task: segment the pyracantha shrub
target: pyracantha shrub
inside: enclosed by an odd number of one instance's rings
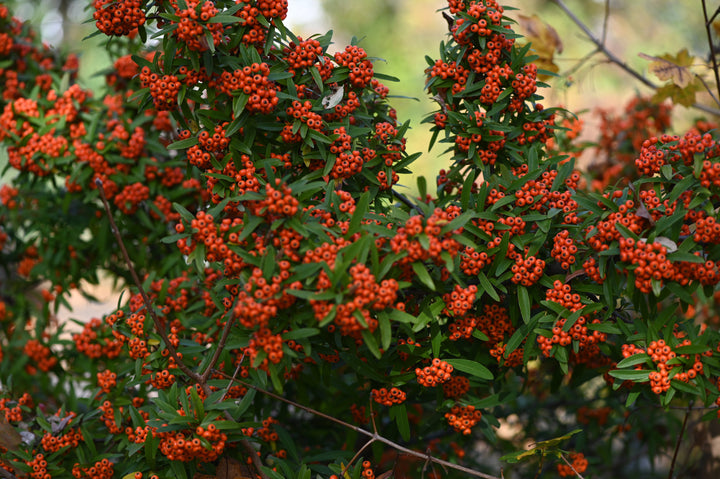
[[[673,407],[719,404],[717,308],[720,260],[717,203],[720,199],[720,149],[713,135],[697,131],[675,136],[663,133],[662,108],[645,138],[632,140],[636,173],[626,185],[594,191],[576,168],[572,148],[579,127],[569,112],[543,104],[541,74],[502,6],[493,0],[447,2],[448,35],[436,59],[428,57],[425,88],[438,106],[427,118],[434,144],[447,146],[449,166],[438,173],[436,189],[418,179],[419,199],[402,194],[397,185],[418,154],[406,153],[407,122],[401,122],[389,102],[388,80],[361,45],[334,47],[329,34],[300,39],[286,28],[287,0],[131,1],[111,0],[92,4],[98,33],[112,37],[113,62],[103,92],[91,93],[74,82],[78,63],[38,44],[35,34],[0,5],[3,90],[0,134],[14,178],[0,189],[0,242],[3,271],[0,304],[0,430],[0,467],[15,477],[217,477],[231,470],[240,477],[375,477],[376,471],[394,470],[395,477],[417,477],[426,460],[443,464],[446,477],[497,477],[499,466],[469,451],[482,440],[514,462],[540,456],[540,468],[562,476],[588,471],[600,477],[613,477],[615,463],[633,474],[649,454],[634,438],[642,434],[650,451],[662,452],[680,432]],[[104,271],[129,290],[116,308],[71,330],[53,315],[71,292],[97,280]],[[501,436],[499,425],[522,424],[515,436]],[[537,444],[531,451],[509,452],[528,442]],[[635,460],[613,453],[619,443]],[[371,437],[374,448],[364,448],[362,435]],[[568,462],[542,463],[546,455]],[[562,455],[567,443],[579,452]]]

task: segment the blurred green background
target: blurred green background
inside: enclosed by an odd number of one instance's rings
[[[423,90],[426,54],[436,59],[440,40],[447,34],[447,24],[439,11],[448,4],[442,0],[290,0],[290,12],[286,22],[296,34],[306,37],[333,29],[336,50],[342,50],[356,36],[369,55],[385,60],[376,62],[376,70],[399,78],[401,82],[388,84],[391,94],[417,99],[393,99],[400,121],[410,119],[412,126],[408,139],[408,152],[424,152],[414,167],[416,173],[431,178],[448,163],[440,147],[427,153],[429,136],[420,121],[434,106]],[[707,48],[700,2],[678,2],[674,0],[566,0],[566,4],[598,37],[602,37],[603,25],[607,24],[606,43],[608,48],[638,71],[645,72],[648,62],[638,57],[638,53],[657,55],[686,48],[695,56],[704,56]],[[596,49],[552,0],[507,0],[500,3],[520,10],[505,12],[512,18],[535,15],[555,28],[563,44],[563,51],[554,59],[560,70],[559,77],[551,80],[552,90],[544,91],[546,105],[562,105],[575,112],[597,108],[619,108],[637,92],[648,94],[650,90],[598,55],[576,68],[581,60]],[[40,26],[44,40],[52,45],[81,54],[81,79],[86,86],[97,87],[103,79],[92,75],[108,62],[99,36],[83,41],[94,29],[87,0],[27,0],[7,2],[19,17]],[[681,123],[698,114],[678,106]],[[593,118],[586,117],[586,133],[592,136]],[[412,189],[413,179],[403,179]],[[610,14],[605,16],[606,6]]]

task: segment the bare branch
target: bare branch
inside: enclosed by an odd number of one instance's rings
[[[180,370],[201,387],[206,394],[210,396],[211,391],[207,384],[205,375],[200,375],[188,368],[180,359],[174,347],[168,338],[165,326],[158,318],[146,293],[140,281],[136,271],[130,259],[118,228],[112,216],[109,205],[104,190],[102,181],[98,178],[95,182],[98,190],[111,226],[112,231],[120,247],[123,258],[129,268],[132,278],[139,290],[145,306],[152,318],[156,329],[170,352],[171,357]],[[261,479],[269,479],[262,469],[263,465],[249,441],[243,439],[239,441],[247,452]],[[221,343],[217,349],[221,349],[228,334],[230,327],[226,325]],[[224,411],[225,418],[230,421],[235,421],[228,411]],[[212,371],[209,367],[206,372]],[[228,323],[232,323],[232,319]]]
[[[681,428],[680,432],[678,435],[668,475],[668,479],[672,479],[680,446],[681,441],[682,441],[688,420],[691,410],[692,403],[690,403],[686,411]]]
[[[715,48],[712,39],[711,24],[708,18],[708,14],[705,0],[702,0],[702,5],[705,23],[705,28],[706,32],[713,66],[713,70],[718,91],[720,94],[720,73],[718,67]],[[718,105],[718,99],[713,96],[713,98]],[[703,84],[707,87],[707,86],[703,80]]]
[[[146,308],[154,323],[155,327],[169,351],[171,356],[178,368],[195,382],[201,383],[202,377],[187,367],[179,357],[175,348],[169,340],[165,326],[158,317],[140,281],[136,271],[129,257],[126,247],[111,213],[109,204],[106,197],[102,181],[98,177],[95,181],[108,218],[110,222],[111,228],[120,248],[123,258],[140,293]]]
[[[564,454],[560,453],[560,456],[563,460],[571,469],[576,475],[578,477],[581,479],[585,479],[584,478],[574,467],[568,460],[565,456]]]
[[[424,212],[415,204],[410,201],[406,196],[401,193],[400,193],[393,189],[392,191],[393,195],[394,196],[403,203],[410,208],[416,210],[420,215],[424,216]]]
[[[659,87],[640,73],[628,65],[608,49],[605,45],[603,40],[597,38],[590,30],[574,13],[562,0],[550,0],[555,4],[580,28],[588,39],[597,46],[597,51],[601,53],[612,63],[618,66],[627,73],[646,86],[656,91]],[[696,109],[715,116],[720,116],[720,109],[714,108],[704,105],[695,102],[691,107]],[[719,72],[716,67],[716,74]]]
[[[376,432],[372,432],[326,414],[288,399],[284,397],[236,378],[234,381],[245,386],[253,389],[265,395],[295,407],[311,414],[325,419],[357,432],[371,438],[371,442],[378,441],[408,455],[428,460],[433,463],[441,465],[448,468],[458,470],[474,477],[480,477],[484,479],[501,479],[498,477],[487,474],[456,464],[407,448],[380,435]],[[230,376],[221,371],[214,371],[230,380]]]

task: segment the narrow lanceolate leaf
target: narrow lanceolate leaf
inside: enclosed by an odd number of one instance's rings
[[[522,318],[525,323],[528,323],[530,319],[530,312],[531,308],[529,294],[527,289],[523,286],[518,286],[517,291],[517,297],[521,313]]]
[[[492,299],[496,301],[500,301],[500,297],[495,289],[485,274],[481,271],[478,275],[479,282],[482,288],[482,292],[487,293]]]
[[[434,283],[428,271],[423,263],[416,262],[412,263],[412,267],[419,280],[430,289],[434,291],[435,287]]]
[[[618,368],[623,368],[645,363],[650,360],[650,356],[646,353],[639,353],[630,356],[620,361],[617,365]]]
[[[645,382],[649,381],[649,375],[650,371],[644,370],[612,370],[608,372],[611,376],[621,380],[628,380],[636,382]]]
[[[481,364],[475,361],[464,359],[446,359],[445,361],[451,365],[457,370],[478,378],[488,380],[493,380],[493,375],[491,371]]]

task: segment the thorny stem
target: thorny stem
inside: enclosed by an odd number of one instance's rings
[[[684,417],[680,432],[677,439],[668,475],[668,479],[672,479],[679,450],[680,446],[686,427],[691,410],[692,403],[690,403],[687,408],[686,413]]]
[[[624,62],[609,50],[608,50],[603,41],[597,38],[590,30],[570,9],[562,0],[550,0],[554,3],[582,30],[585,35],[596,47],[596,52],[602,53],[610,62],[615,64],[643,84],[657,91],[658,86],[643,76]],[[720,109],[714,108],[697,103],[693,103],[692,107],[696,109],[715,116],[720,116]],[[715,68],[716,76],[719,69]]]
[[[704,17],[705,24],[705,28],[707,35],[713,66],[714,76],[715,74],[716,87],[720,94],[720,73],[718,70],[718,66],[717,62],[715,49],[712,38],[711,27],[711,23],[708,18],[708,14],[705,0],[702,0],[702,5]],[[717,98],[714,102],[718,103]]]
[[[445,467],[461,471],[469,475],[486,479],[501,479],[497,477],[487,474],[456,464],[437,458],[429,454],[421,453],[405,447],[380,435],[376,432],[372,432],[349,423],[306,406],[300,404],[250,383],[237,379],[233,381],[255,390],[266,396],[273,398],[307,412],[311,414],[325,419],[357,432],[371,438],[373,442],[378,441],[405,454],[427,460],[433,463],[441,465]],[[229,375],[221,371],[214,371],[227,379],[231,379]]]
[[[155,327],[169,351],[172,358],[179,369],[202,388],[204,392],[208,395],[212,392],[207,384],[205,375],[200,375],[188,368],[180,359],[175,348],[170,341],[167,335],[166,328],[157,316],[151,303],[140,281],[136,271],[130,259],[122,238],[110,210],[110,207],[105,194],[102,181],[99,178],[94,181],[97,187],[114,235],[120,247],[123,258],[140,293],[145,306],[153,320]],[[270,479],[262,470],[263,465],[254,448],[247,439],[241,439],[239,442],[245,449],[261,479]],[[235,421],[228,411],[224,411],[225,418],[230,421]],[[221,342],[223,345],[230,328],[226,327]],[[213,362],[207,370],[206,373],[212,370]]]

